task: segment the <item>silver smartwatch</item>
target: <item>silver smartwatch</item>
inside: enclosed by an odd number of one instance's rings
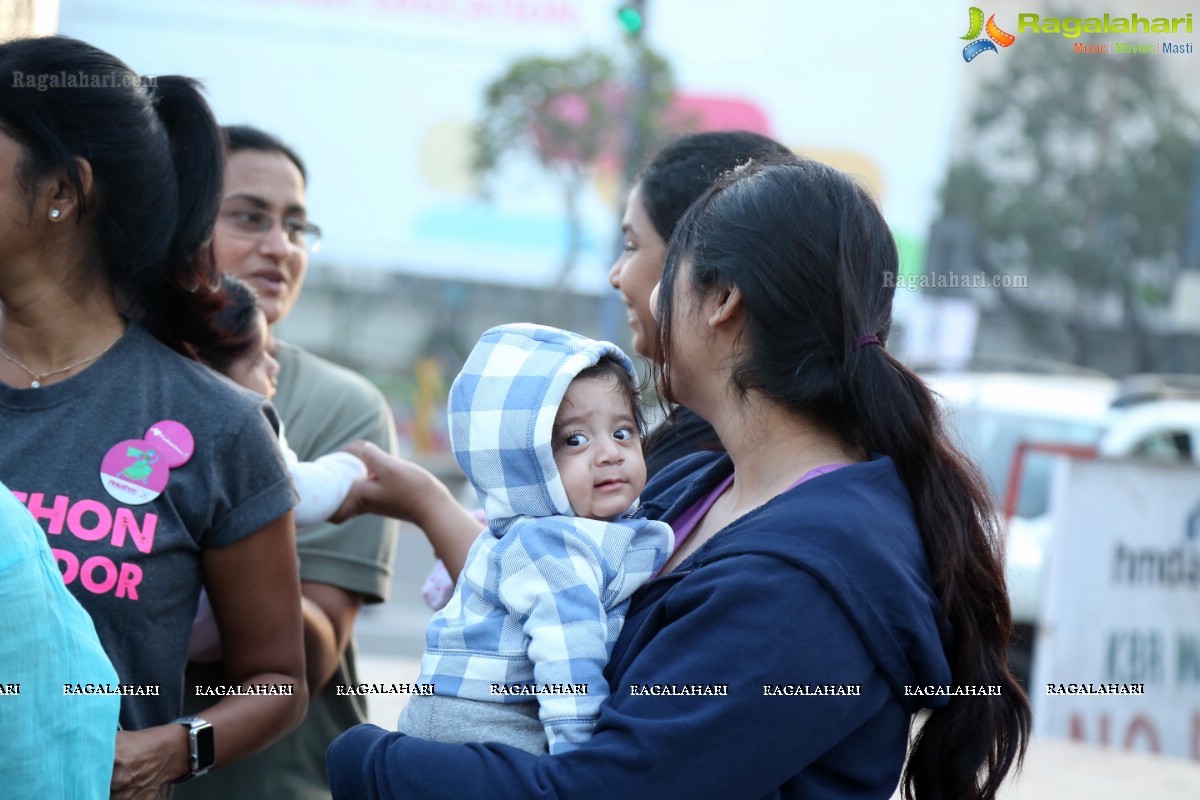
[[[190,772],[176,781],[178,783],[202,776],[212,767],[215,761],[215,738],[213,726],[199,716],[189,716],[174,720],[174,723],[184,725],[188,730]]]

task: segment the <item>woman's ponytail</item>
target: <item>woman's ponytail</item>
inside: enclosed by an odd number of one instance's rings
[[[933,587],[951,631],[946,653],[956,686],[1000,686],[1000,694],[953,697],[948,705],[931,713],[917,735],[903,777],[904,798],[971,800],[995,798],[1005,774],[1023,758],[1031,717],[1026,696],[1007,666],[1007,649],[1013,626],[1004,578],[1001,540],[992,498],[978,470],[953,446],[937,403],[921,379],[880,347],[861,347],[849,372],[846,396],[851,404],[847,417],[864,447],[891,456],[909,492],[932,574]]]
[[[1026,696],[1006,664],[1012,622],[1003,567],[1002,540],[993,498],[977,467],[956,448],[934,395],[920,378],[886,350],[898,258],[894,242],[870,197],[850,183],[836,207],[843,213],[835,264],[843,358],[840,372],[844,404],[836,422],[843,436],[866,450],[891,456],[910,496],[931,572],[933,589],[951,633],[945,649],[953,681],[960,686],[1000,686],[1000,695],[953,696],[948,705],[931,713],[917,735],[903,777],[905,799],[991,800],[1007,772],[1022,760],[1032,717]]]
[[[212,234],[220,202],[223,176],[223,149],[218,126],[195,81],[181,76],[160,76],[151,90],[155,111],[165,131],[177,198],[174,228],[163,264],[162,281],[144,285],[143,321],[158,338],[179,351],[191,355],[195,349],[215,346],[222,336],[213,327],[212,318],[224,305],[224,296],[212,249]]]

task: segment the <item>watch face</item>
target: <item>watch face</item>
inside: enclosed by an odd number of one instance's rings
[[[206,769],[212,766],[215,760],[215,739],[213,726],[206,723],[203,727],[194,728],[192,732],[196,743],[197,769]]]

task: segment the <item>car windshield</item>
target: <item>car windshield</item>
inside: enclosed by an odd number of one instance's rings
[[[1015,452],[1019,441],[1086,446],[1096,446],[1103,431],[1099,425],[1079,421],[1041,418],[1031,415],[964,407],[951,410],[948,417],[959,436],[962,448],[983,471],[999,503],[1003,503]],[[1040,452],[1028,452],[1025,458],[1016,512],[1019,516],[1031,518],[1047,512],[1050,482],[1056,456]]]

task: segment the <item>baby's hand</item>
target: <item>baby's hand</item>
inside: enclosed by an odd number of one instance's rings
[[[413,462],[392,456],[370,442],[357,441],[343,449],[359,458],[367,468],[367,476],[355,481],[342,504],[331,518],[332,522],[339,523],[356,516],[369,513],[392,517],[406,521],[414,521],[417,514],[416,506],[428,496],[431,482],[437,482],[433,475]]]

